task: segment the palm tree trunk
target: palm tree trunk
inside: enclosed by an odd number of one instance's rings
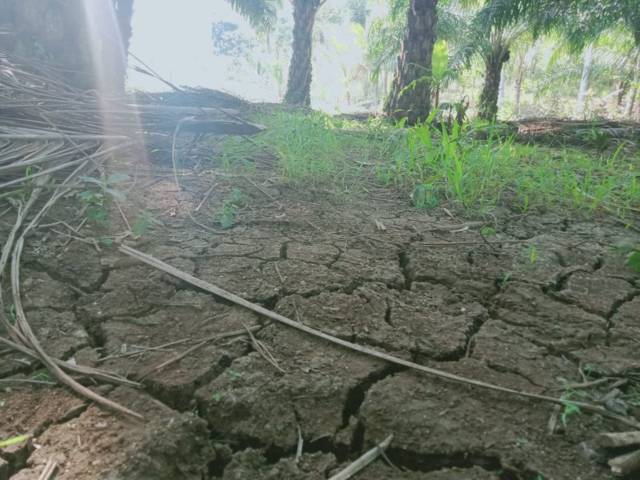
[[[315,18],[318,10],[324,2],[320,0],[293,0],[294,18],[292,53],[287,88],[284,99],[285,103],[293,105],[310,106],[310,89],[312,77],[312,41]]]
[[[506,80],[506,76],[503,69],[500,75],[499,87],[498,92],[497,105],[498,109],[501,109],[504,103],[505,98]]]
[[[620,80],[618,84],[618,86],[615,92],[616,92],[617,96],[616,101],[616,107],[618,108],[622,107],[622,105],[624,98],[628,91],[630,86],[628,81],[626,80]]]
[[[125,55],[128,55],[132,33],[132,26],[133,8],[134,0],[114,0],[116,14],[122,47]]]
[[[627,118],[631,118],[634,106],[638,92],[638,83],[640,83],[640,52],[636,57],[636,62],[633,80],[633,86],[629,89],[629,93],[625,107],[625,111],[624,113]]]
[[[579,119],[584,117],[586,102],[586,98],[589,86],[589,81],[593,60],[593,44],[590,44],[585,51],[583,63],[583,67],[580,85],[577,99],[576,114]]]
[[[519,118],[521,113],[521,100],[522,86],[524,78],[524,74],[525,70],[524,66],[525,60],[525,54],[520,54],[516,72],[515,83],[515,102],[514,109],[516,118]]]
[[[431,108],[431,85],[432,57],[436,36],[437,13],[436,12],[437,0],[411,0],[407,15],[407,26],[390,95],[387,99],[384,110],[387,114],[396,118],[406,118],[410,124],[422,121],[428,118]]]
[[[132,34],[132,26],[133,6],[134,0],[112,0],[113,4],[112,19],[115,15],[115,24],[105,25],[106,29],[106,37],[112,39],[109,43],[105,50],[111,58],[107,60],[111,66],[112,72],[109,89],[113,88],[116,93],[123,92],[125,87],[130,42]]]
[[[484,58],[486,69],[484,83],[480,98],[478,117],[484,120],[493,121],[497,118],[499,89],[503,66],[509,59],[509,50],[501,44],[491,51],[489,55]]]

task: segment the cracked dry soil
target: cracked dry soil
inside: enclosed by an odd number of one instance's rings
[[[567,427],[551,435],[547,429],[553,406],[447,382],[392,366],[266,321],[105,247],[98,252],[92,246],[53,235],[31,238],[24,253],[23,298],[31,325],[50,354],[123,374],[144,384],[143,390],[95,385],[99,392],[143,414],[148,421],[140,424],[90,405],[60,387],[15,384],[0,391],[0,438],[31,432],[32,442],[0,450],[0,480],[36,479],[49,458],[59,463],[58,479],[326,479],[391,433],[395,437],[387,454],[395,468],[380,460],[354,478],[365,479],[487,480],[608,479],[607,469],[583,458],[578,445],[600,431],[616,431],[621,427],[597,415],[572,415]],[[497,234],[486,245],[476,228],[459,229],[464,220],[452,219],[439,210],[428,213],[413,210],[403,198],[384,190],[339,201],[326,195],[303,192],[260,178],[261,191],[238,179],[223,177],[198,218],[211,227],[209,232],[193,224],[186,213],[199,203],[216,174],[187,180],[180,198],[170,196],[170,177],[161,177],[136,207],[147,208],[164,223],[139,239],[135,247],[200,278],[332,335],[456,374],[532,392],[559,396],[565,382],[583,382],[578,369],[588,364],[593,375],[631,376],[640,370],[637,348],[640,340],[640,283],[611,245],[635,235],[605,218],[587,221],[551,213],[522,215],[500,210],[494,221]],[[255,337],[272,353],[283,373],[265,360],[243,336],[209,343],[166,369],[152,371],[154,367],[206,337],[241,329],[245,326],[260,325]],[[220,231],[211,220],[236,181],[250,199],[232,229]],[[32,378],[38,367],[17,353],[1,352],[0,379]],[[56,220],[77,218],[77,207],[69,200],[50,215]],[[304,441],[303,456],[296,462],[299,431]],[[0,224],[4,235],[12,220],[5,217]],[[531,262],[530,245],[536,245],[537,259]],[[117,230],[118,215],[113,216],[111,228]],[[375,219],[383,223],[386,231],[376,229]]]

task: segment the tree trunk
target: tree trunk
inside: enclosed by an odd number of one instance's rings
[[[515,83],[515,101],[514,110],[516,118],[519,118],[521,113],[521,95],[525,69],[524,67],[525,59],[525,54],[520,54],[516,72]]]
[[[498,95],[497,104],[498,110],[501,109],[504,103],[505,98],[506,80],[506,76],[504,72],[504,70],[502,70],[500,76]]]
[[[482,120],[495,121],[497,117],[498,107],[498,98],[503,65],[509,60],[509,50],[501,44],[495,47],[484,59],[486,69],[484,83],[480,98],[478,115]]]
[[[638,92],[638,85],[640,82],[640,52],[636,58],[636,62],[632,86],[629,90],[629,93],[625,107],[625,116],[631,119],[634,106]]]
[[[589,86],[589,81],[593,60],[593,44],[590,44],[585,51],[583,63],[583,69],[578,93],[576,109],[576,116],[583,119],[585,112],[586,99]]]
[[[122,48],[125,56],[128,56],[132,34],[132,26],[133,8],[134,0],[113,0],[115,8]]]
[[[91,48],[96,83],[94,88],[105,94],[119,94],[124,92],[126,74],[127,56],[120,30],[120,19],[116,10],[116,0],[100,0],[91,2],[84,2],[84,6],[89,43]]]
[[[429,115],[431,108],[431,80],[433,48],[436,40],[436,29],[437,17],[436,8],[438,0],[412,0],[407,14],[407,26],[390,95],[387,99],[385,106],[385,113],[398,119],[406,117],[409,124],[424,121]]]
[[[622,105],[624,98],[627,93],[629,89],[629,82],[625,80],[620,80],[617,87],[616,92],[617,97],[616,102],[616,107],[620,108]]]
[[[310,106],[310,89],[312,77],[312,38],[316,14],[323,2],[319,0],[293,0],[294,18],[292,53],[286,92],[284,102],[291,105]]]
[[[383,70],[383,96],[386,97],[388,93],[389,89],[389,72],[386,68],[384,69]]]

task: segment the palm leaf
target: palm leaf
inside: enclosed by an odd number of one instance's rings
[[[281,0],[228,0],[232,7],[245,18],[246,18],[253,27],[262,30],[270,30],[273,26],[277,18],[277,10],[281,5]]]

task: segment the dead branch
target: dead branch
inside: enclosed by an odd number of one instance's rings
[[[629,431],[631,432],[607,433],[602,433],[596,436],[594,440],[594,444],[603,448],[616,448],[634,445],[640,445],[640,431]]]
[[[638,450],[633,452],[616,457],[608,461],[608,464],[611,468],[612,473],[617,476],[624,477],[634,472],[640,471],[640,450]]]

